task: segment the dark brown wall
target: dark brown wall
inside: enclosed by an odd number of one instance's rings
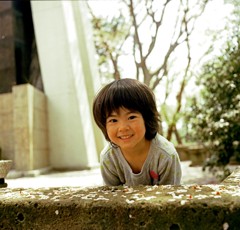
[[[18,0],[14,1],[0,1],[0,93],[6,93],[12,91],[12,86],[17,84],[21,84],[29,82],[29,74],[31,62],[32,50],[32,46],[34,37],[34,33],[31,10],[30,4],[29,0]]]
[[[16,84],[16,75],[14,49],[14,20],[12,7],[12,2],[10,1],[1,1],[0,4],[0,93],[8,92],[11,91],[11,87]]]

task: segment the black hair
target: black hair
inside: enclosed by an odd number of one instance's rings
[[[156,135],[159,130],[159,114],[156,107],[156,104],[154,95],[150,88],[145,84],[137,80],[133,79],[126,78],[124,79],[116,80],[108,84],[102,88],[96,96],[93,103],[93,112],[94,118],[96,123],[103,133],[106,139],[106,140],[110,141],[107,134],[106,125],[106,120],[110,114],[114,111],[116,111],[120,108],[125,108],[130,110],[139,112],[142,114],[145,124],[146,132],[144,137],[148,140],[152,140]]]

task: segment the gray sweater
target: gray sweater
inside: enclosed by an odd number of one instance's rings
[[[179,157],[172,143],[170,142],[160,135],[156,135],[156,136],[151,142],[150,149],[147,157],[140,173],[136,174],[133,173],[131,168],[128,163],[125,159],[119,147],[114,147],[109,143],[103,150],[100,157],[101,171],[104,183],[111,186],[124,185],[130,186],[139,185],[179,185],[181,180],[182,173],[181,168]]]

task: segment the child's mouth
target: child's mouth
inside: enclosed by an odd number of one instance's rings
[[[126,140],[132,137],[134,135],[125,135],[123,136],[119,136],[120,139],[125,140]]]

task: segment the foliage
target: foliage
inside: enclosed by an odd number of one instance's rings
[[[200,98],[194,97],[192,101],[192,110],[188,114],[187,119],[191,126],[192,131],[191,135],[194,140],[205,144],[210,149],[211,155],[209,159],[207,160],[204,168],[208,167],[213,173],[217,173],[219,169],[222,174],[226,176],[228,172],[227,165],[232,158],[240,162],[240,36],[239,31],[237,28],[229,39],[222,51],[222,54],[205,64],[202,73],[198,79],[198,83],[199,87],[202,87]]]

